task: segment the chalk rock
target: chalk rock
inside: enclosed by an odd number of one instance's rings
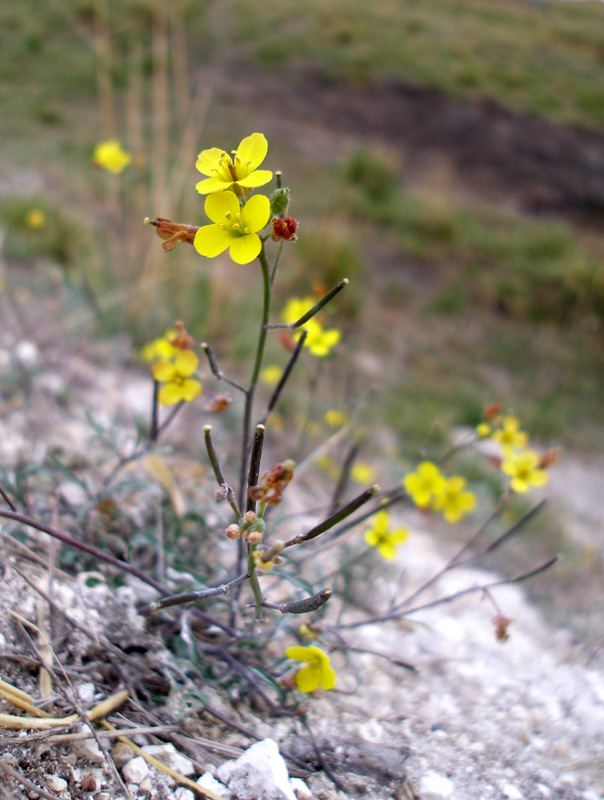
[[[298,800],[313,800],[313,796],[310,790],[304,781],[298,778],[290,778],[290,785],[297,799]]]
[[[290,785],[288,771],[277,745],[272,739],[266,739],[255,744],[235,761],[227,762],[218,769],[216,774],[218,779],[227,786],[231,793],[240,800],[296,800],[296,796]]]
[[[147,745],[142,748],[144,751],[175,771],[186,777],[193,775],[196,771],[193,762],[178,752],[172,743],[158,745]]]
[[[454,787],[452,782],[444,776],[437,773],[428,773],[421,778],[419,785],[419,794],[423,800],[447,800],[452,796]]]
[[[126,763],[123,769],[123,777],[128,782],[139,786],[149,772],[149,767],[143,756],[137,756]]]
[[[53,792],[58,793],[65,791],[68,787],[68,782],[62,778],[58,776],[49,774],[44,777],[44,781],[48,789]]]
[[[232,797],[231,792],[209,772],[205,772],[196,782],[201,789],[208,789],[228,800]]]

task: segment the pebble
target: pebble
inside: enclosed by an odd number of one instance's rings
[[[46,787],[51,791],[57,793],[67,790],[68,786],[68,782],[66,780],[55,775],[45,775],[44,780]]]
[[[169,796],[168,800],[196,800],[194,793],[190,790],[183,787],[179,787]]]
[[[124,779],[128,782],[134,784],[139,785],[149,773],[149,767],[143,756],[137,756],[125,764],[122,771]]]
[[[217,772],[218,779],[225,783],[233,794],[240,800],[256,800],[260,797],[264,800],[297,800],[290,785],[287,767],[274,740],[266,739],[252,745],[246,752],[235,761],[227,762],[220,766]]]
[[[228,800],[231,798],[231,794],[227,788],[214,777],[212,773],[206,771],[197,781],[197,785],[203,789],[205,788],[212,791]]]
[[[290,778],[290,785],[297,799],[298,800],[313,800],[313,796],[310,790],[304,781],[298,778]]]
[[[172,743],[158,745],[147,745],[142,748],[144,751],[158,760],[186,777],[193,775],[196,771],[195,767],[192,761],[178,752]]]
[[[523,800],[523,796],[516,786],[510,783],[507,783],[502,786],[502,791],[505,797],[511,800]]]
[[[453,783],[446,777],[437,773],[428,773],[420,779],[419,786],[419,793],[422,800],[446,800],[452,796],[454,788]]]

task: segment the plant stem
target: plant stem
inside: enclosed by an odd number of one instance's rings
[[[263,243],[259,257],[262,269],[263,279],[263,311],[254,367],[249,386],[246,392],[243,425],[239,497],[239,508],[245,508],[245,488],[247,472],[247,466],[254,395],[262,364],[267,333],[266,327],[269,320],[271,287],[269,269]]]
[[[254,553],[256,549],[256,545],[252,545],[249,550],[248,557],[248,567],[247,572],[255,600],[255,615],[256,619],[260,619],[262,612],[263,602],[263,598],[261,589],[256,572],[254,560]]]

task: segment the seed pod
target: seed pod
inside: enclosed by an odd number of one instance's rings
[[[312,596],[300,601],[282,604],[278,608],[283,613],[301,614],[317,610],[330,598],[332,593],[331,589],[327,588]]]

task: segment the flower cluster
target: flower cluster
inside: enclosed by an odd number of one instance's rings
[[[499,416],[500,405],[496,404],[485,411],[483,422],[477,428],[477,433],[482,438],[490,438],[499,445],[501,454],[498,462],[503,472],[510,477],[510,488],[516,493],[525,493],[534,487],[543,487],[547,482],[549,477],[545,468],[558,460],[557,452],[548,450],[542,457],[534,450],[526,449],[529,439],[527,433],[521,430],[519,420],[513,415]]]
[[[301,326],[308,333],[304,345],[315,357],[324,358],[328,356],[341,339],[341,331],[337,329],[325,329],[315,316]],[[311,297],[291,298],[286,305],[281,315],[282,321],[289,325],[296,322],[315,305],[315,300]]]
[[[155,380],[162,385],[158,393],[158,402],[162,405],[173,405],[180,402],[193,400],[203,392],[201,384],[198,379],[192,377],[197,370],[199,363],[198,356],[192,351],[193,341],[182,323],[176,322],[173,330],[147,344],[141,351],[141,355],[144,360],[152,363],[151,370]]]
[[[472,492],[465,489],[466,485],[466,479],[456,475],[449,477],[443,475],[437,465],[429,461],[421,462],[415,471],[407,474],[403,480],[403,485],[416,505],[423,509],[441,511],[445,519],[450,523],[458,523],[466,513],[472,512],[476,505],[476,497]]]

